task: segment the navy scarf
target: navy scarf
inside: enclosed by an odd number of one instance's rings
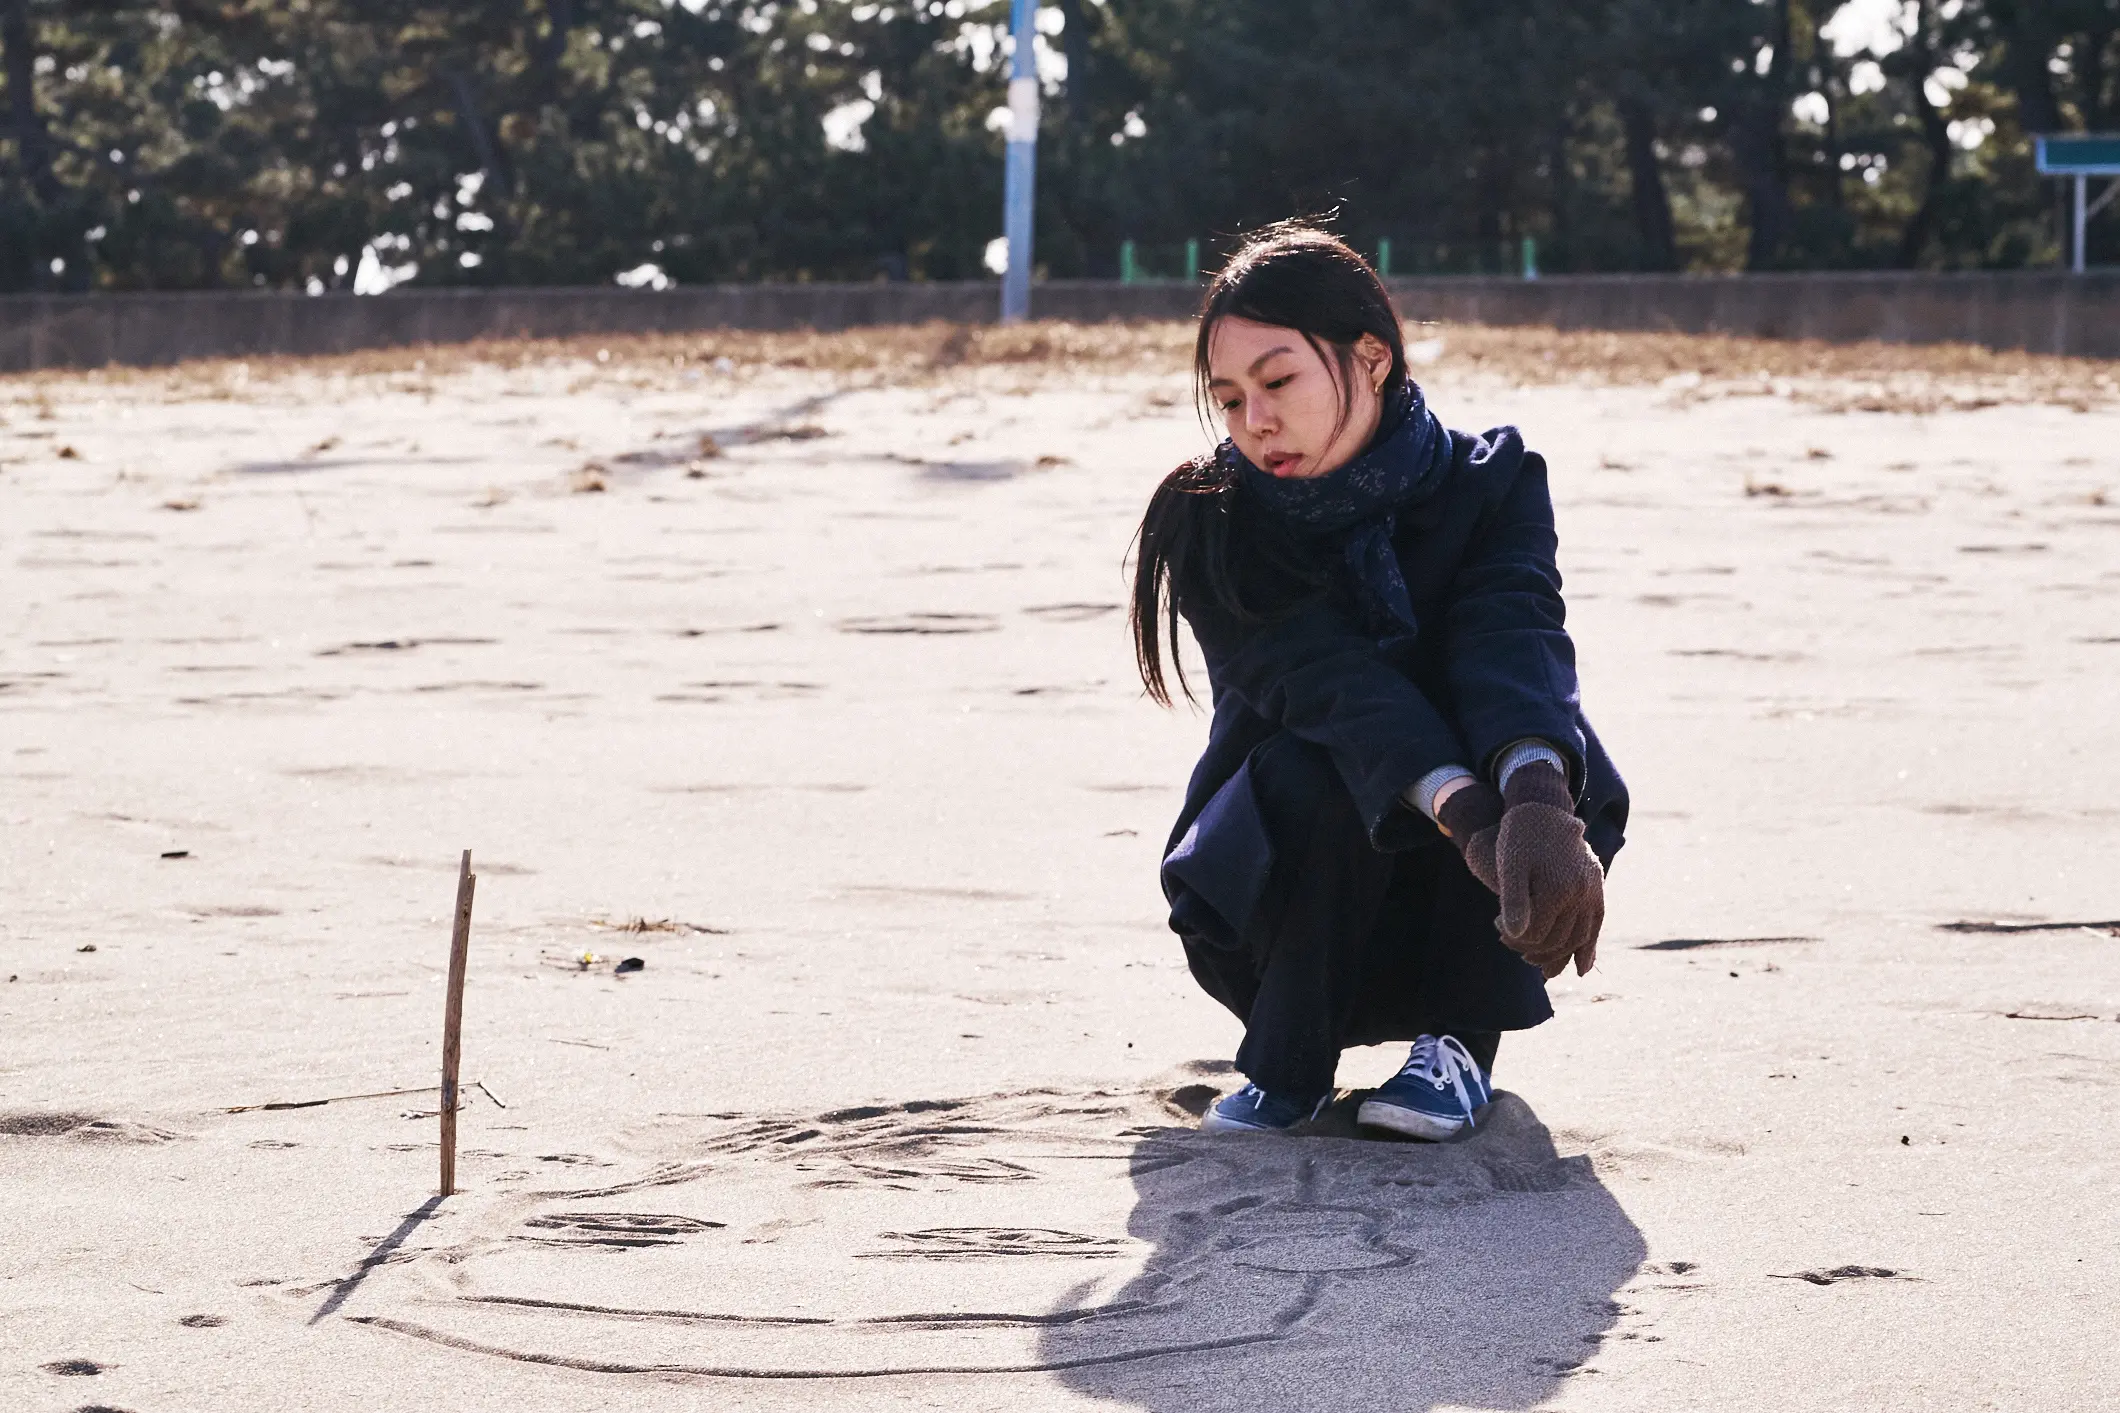
[[[1399,509],[1430,494],[1442,480],[1452,460],[1451,438],[1427,405],[1419,387],[1408,379],[1387,394],[1379,431],[1361,455],[1324,476],[1304,479],[1276,477],[1255,467],[1226,440],[1217,453],[1236,462],[1243,491],[1301,533],[1337,545],[1376,628],[1386,636],[1410,635],[1419,629],[1393,542]]]

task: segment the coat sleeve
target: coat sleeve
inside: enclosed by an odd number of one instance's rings
[[[1573,644],[1566,630],[1561,577],[1556,564],[1557,541],[1545,462],[1538,454],[1524,452],[1513,428],[1490,434],[1483,448],[1500,472],[1513,452],[1518,462],[1474,532],[1448,591],[1443,625],[1445,669],[1457,721],[1470,751],[1469,762],[1489,777],[1498,755],[1512,744],[1530,737],[1547,742],[1565,757],[1578,795],[1585,781],[1585,744],[1580,722],[1580,695]]]
[[[1385,657],[1379,644],[1355,625],[1346,609],[1330,599],[1319,599],[1264,624],[1245,623],[1213,608],[1185,613],[1199,642],[1217,698],[1232,694],[1259,717],[1327,750],[1378,849],[1400,849],[1433,835],[1433,829],[1401,800],[1403,792],[1435,767],[1470,760],[1458,731],[1409,677]]]

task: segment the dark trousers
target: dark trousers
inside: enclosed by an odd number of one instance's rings
[[[1274,861],[1259,907],[1235,950],[1187,937],[1190,970],[1203,988],[1247,1025],[1236,1067],[1267,1091],[1305,1102],[1331,1090],[1341,1049],[1435,1034],[1454,1035],[1483,1067],[1491,1071],[1501,1031],[1532,1027],[1552,1015],[1540,973],[1501,943],[1496,929],[1497,899],[1469,873],[1448,843],[1386,855],[1374,849],[1349,794],[1323,749],[1285,734],[1263,744],[1249,760],[1253,787],[1274,845]]]

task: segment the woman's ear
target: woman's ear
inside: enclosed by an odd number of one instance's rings
[[[1392,359],[1390,350],[1386,344],[1374,334],[1364,332],[1354,344],[1354,352],[1362,364],[1373,391],[1381,393],[1384,381],[1388,376]]]

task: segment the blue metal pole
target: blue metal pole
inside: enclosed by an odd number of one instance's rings
[[[1034,48],[1037,0],[1013,0],[1012,23],[1014,50],[1008,94],[1011,117],[1005,173],[1005,230],[1008,264],[1003,278],[1001,318],[1005,324],[1029,318],[1035,175],[1035,157],[1040,95]]]
[[[2074,179],[2073,273],[2080,275],[2086,273],[2087,175],[2078,171]]]

